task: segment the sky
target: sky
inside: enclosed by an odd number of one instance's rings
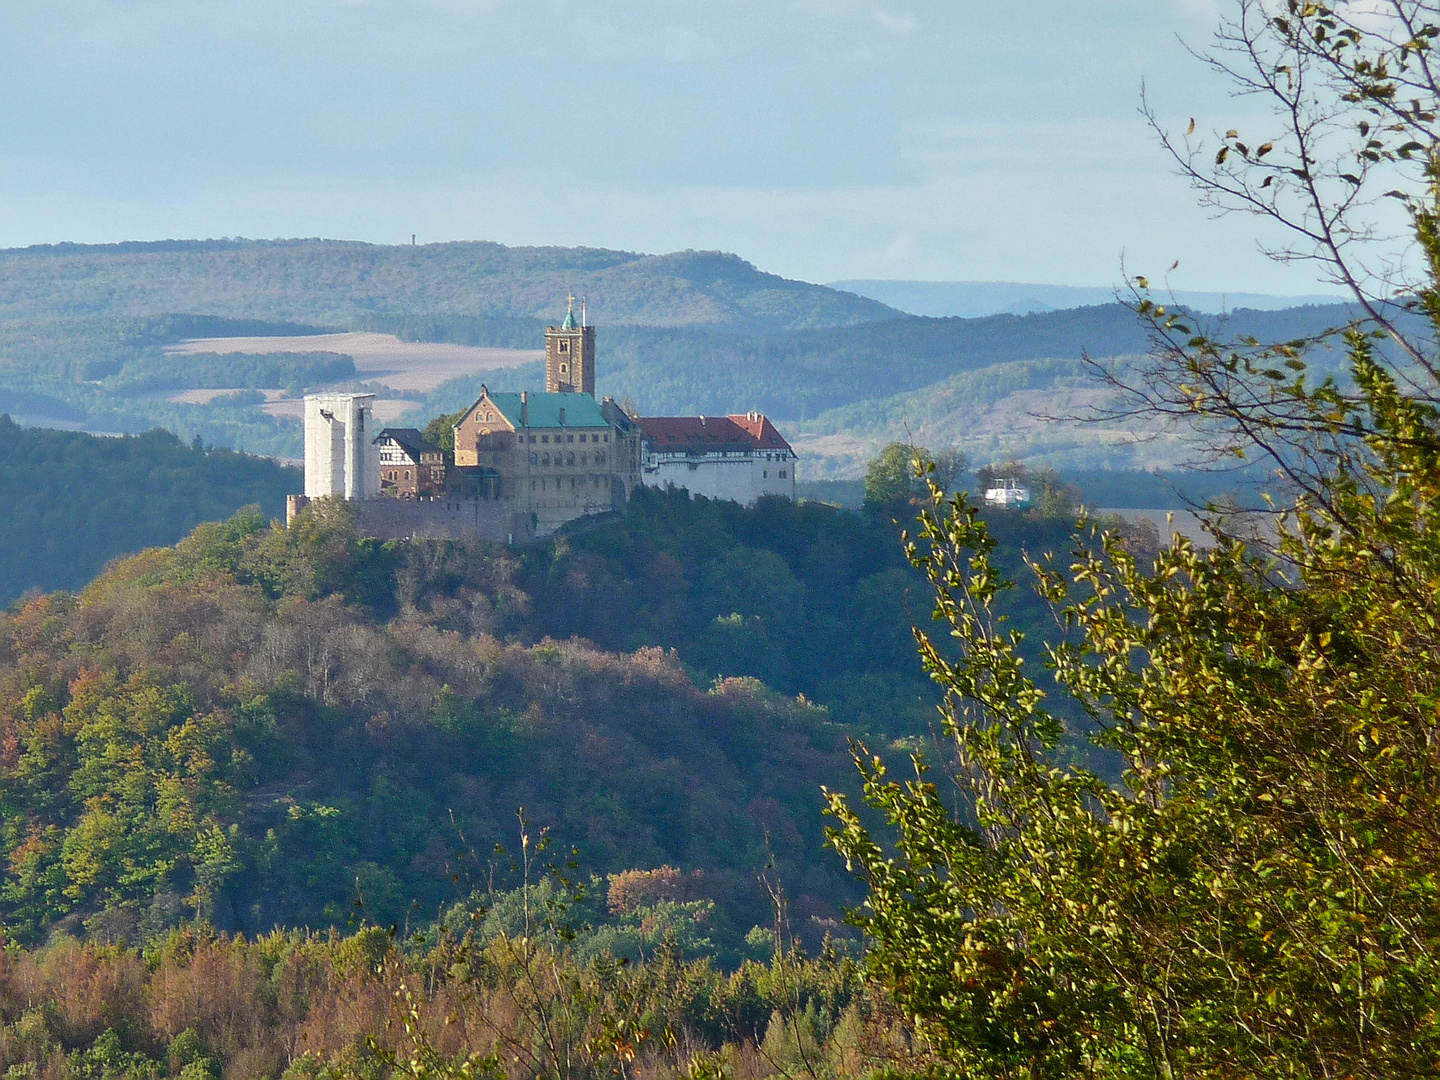
[[[1232,0],[589,0],[0,0],[0,242],[0,246],[164,238],[322,236],[384,243],[477,240],[659,251],[732,250],[765,270],[813,281],[861,278],[1022,281],[1111,286],[1127,273],[1158,277],[1177,259],[1173,288],[1294,294],[1318,291],[1308,274],[1272,264],[1257,251],[1257,223],[1245,217],[1214,220],[1170,166],[1138,111],[1142,85],[1166,125],[1224,131],[1249,109],[1185,50],[1205,46]]]

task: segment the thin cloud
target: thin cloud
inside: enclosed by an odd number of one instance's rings
[[[918,20],[913,14],[907,13],[895,14],[878,7],[872,9],[871,14],[872,18],[884,31],[898,37],[904,37],[913,34],[918,27]]]

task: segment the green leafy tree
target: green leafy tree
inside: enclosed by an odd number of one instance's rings
[[[965,650],[953,663],[918,631],[924,662],[948,695],[944,715],[966,811],[958,820],[917,758],[915,779],[897,783],[878,759],[859,754],[867,801],[895,826],[898,860],[887,856],[843,797],[831,794],[835,844],[871,889],[860,924],[873,939],[872,968],[957,1066],[975,1075],[1074,1075],[1097,1065],[1115,1074],[1417,1074],[1440,1050],[1435,974],[1440,950],[1440,814],[1432,797],[1437,602],[1426,584],[1440,578],[1440,529],[1430,509],[1440,497],[1440,413],[1404,399],[1356,335],[1351,359],[1374,429],[1364,473],[1332,477],[1329,508],[1303,501],[1280,546],[1294,576],[1235,540],[1203,553],[1179,541],[1147,570],[1111,535],[1099,552],[1081,547],[1068,571],[1033,563],[1039,585],[1080,639],[1049,651],[1057,679],[1096,720],[1095,743],[1124,759],[1124,784],[1115,789],[1092,772],[1063,764],[1064,725],[1017,655],[1022,638],[995,618],[995,602],[1010,585],[992,567],[992,541],[975,509],[957,498],[942,516],[938,488],[911,554],[936,587],[937,613]],[[1361,480],[1387,488],[1376,501]]]
[[[959,449],[950,448],[933,453],[925,447],[901,443],[890,443],[867,466],[864,489],[864,507],[871,510],[894,509],[926,495],[925,483],[916,479],[913,465],[917,460],[927,463],[929,478],[947,493],[964,472],[968,459]]]
[[[466,409],[454,413],[438,415],[428,422],[422,433],[425,439],[445,452],[447,464],[453,465],[454,443],[454,427],[464,417]]]
[[[1041,466],[1030,473],[1028,480],[1031,490],[1034,514],[1044,519],[1074,522],[1079,503],[1079,492],[1074,486],[1065,482],[1053,467]]]
[[[950,786],[934,783],[917,757],[913,777],[898,779],[862,747],[856,754],[869,802],[890,824],[884,847],[843,797],[831,793],[832,841],[869,885],[868,903],[852,917],[872,937],[871,970],[956,1072],[969,1076],[1391,1076],[1433,1074],[1440,1044],[1440,809],[1435,792],[1436,625],[1440,625],[1440,365],[1424,342],[1440,331],[1440,219],[1432,48],[1440,30],[1432,5],[1375,4],[1353,19],[1324,4],[1247,4],[1229,37],[1256,66],[1248,89],[1275,94],[1293,139],[1255,145],[1228,131],[1208,190],[1279,218],[1299,204],[1321,258],[1347,273],[1371,318],[1318,342],[1222,341],[1146,297],[1138,304],[1161,345],[1147,364],[1115,376],[1131,409],[1197,420],[1218,452],[1268,455],[1288,494],[1273,543],[1215,517],[1213,547],[1202,551],[1180,538],[1145,566],[1112,534],[1077,542],[1068,565],[1032,561],[1033,580],[1072,633],[1047,651],[1056,682],[1086,709],[1092,743],[1124,764],[1118,785],[1072,762],[1062,713],[1021,662],[1022,637],[995,613],[1013,584],[994,566],[995,541],[974,507],[934,489],[909,555],[934,586],[937,620],[962,649],[953,659],[917,629],[921,657],[944,692]],[[1409,174],[1424,183],[1409,205],[1424,276],[1404,305],[1376,305],[1333,227],[1355,219],[1354,189]],[[1308,379],[1307,349],[1342,342],[1346,378]],[[1352,139],[1360,165],[1315,158],[1310,134]]]
[[[914,495],[918,493],[914,478],[914,469],[912,463],[915,457],[915,449],[906,444],[890,443],[868,464],[865,477],[864,496],[865,509],[879,509],[904,504]]]

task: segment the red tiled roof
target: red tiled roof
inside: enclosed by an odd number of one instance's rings
[[[723,417],[641,417],[638,422],[643,438],[656,450],[692,450],[696,452],[726,449],[763,450],[772,449],[790,451],[790,446],[769,421],[761,414],[743,414]]]
[[[756,441],[757,449],[778,449],[791,450],[790,445],[779,433],[764,414],[753,413],[744,415],[732,415],[727,418],[748,432]]]

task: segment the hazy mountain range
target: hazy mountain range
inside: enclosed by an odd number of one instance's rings
[[[832,288],[871,298],[910,315],[973,318],[997,314],[1028,314],[1129,300],[1127,291],[1113,287],[1087,287],[1028,283],[972,281],[949,282],[859,279],[830,282]],[[1287,296],[1243,292],[1225,293],[1179,290],[1163,292],[1164,302],[1176,303],[1202,312],[1216,314],[1242,309],[1274,310],[1307,305],[1329,305],[1346,301],[1344,296],[1322,294]]]

